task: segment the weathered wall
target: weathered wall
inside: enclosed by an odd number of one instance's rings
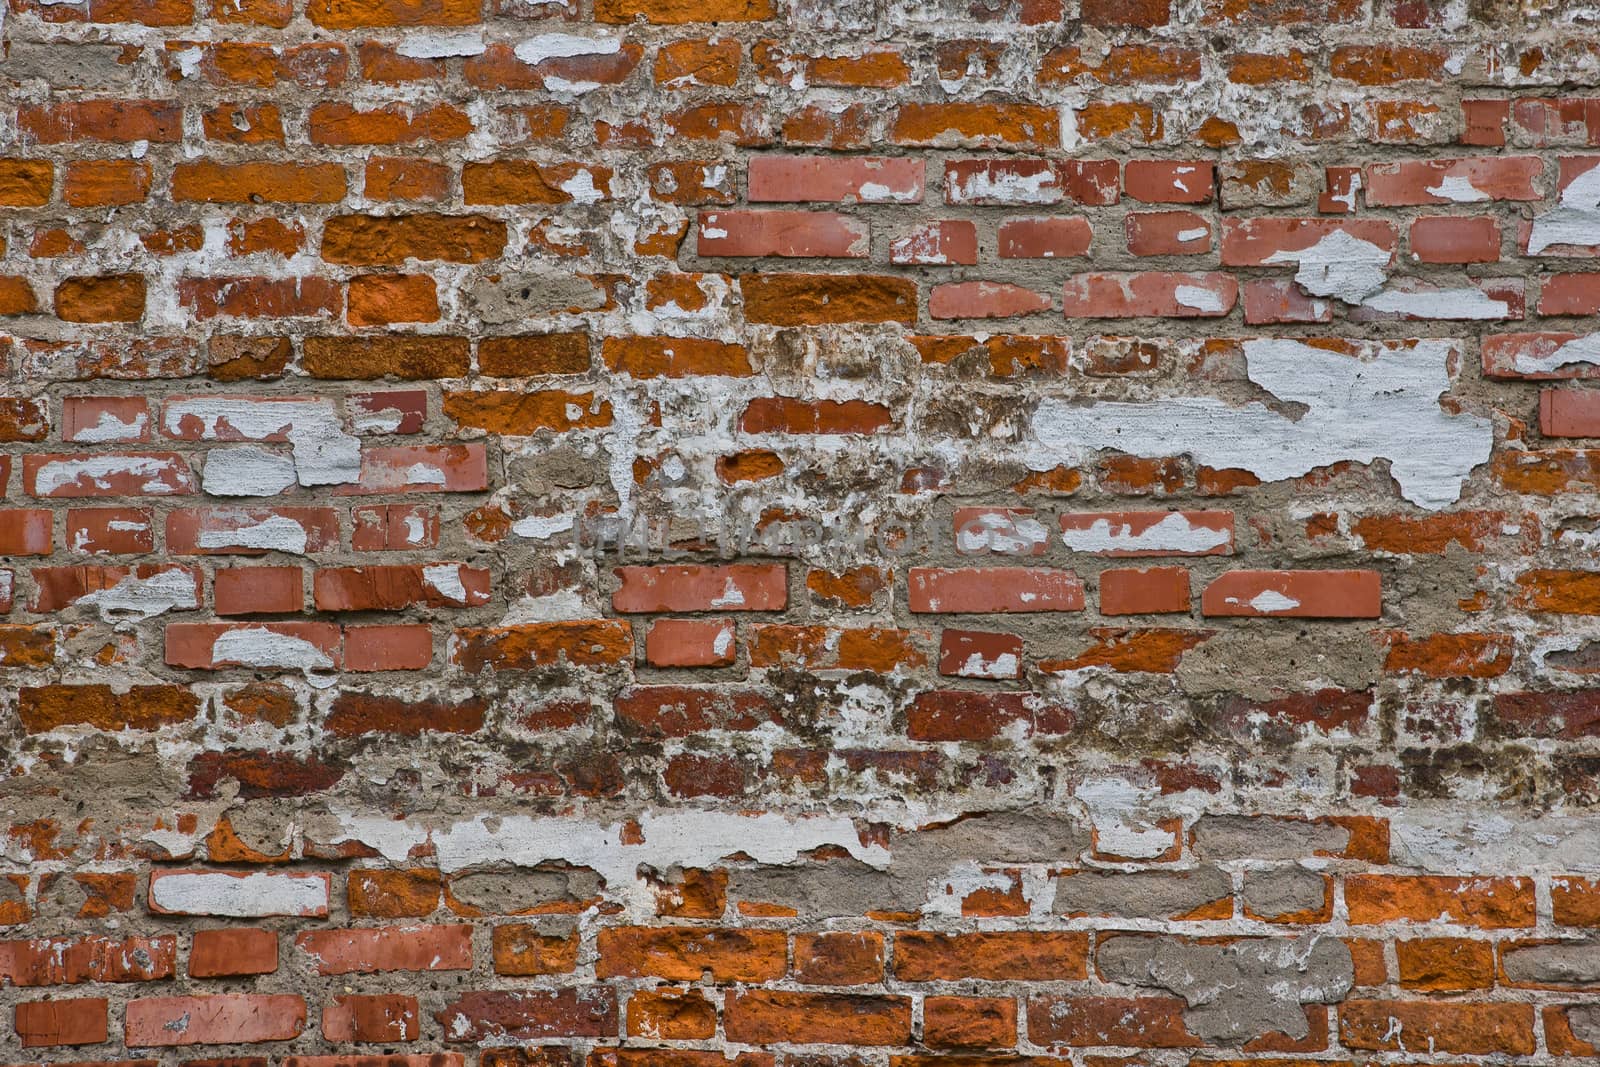
[[[1107,1067],[1229,1061],[1464,1062],[1482,1056],[1568,1063],[1600,1054],[1600,689],[1600,389],[1600,21],[1593,7],[1480,0],[9,0],[0,36],[0,990],[0,1063],[299,1064],[305,1067]]]

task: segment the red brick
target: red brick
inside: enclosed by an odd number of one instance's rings
[[[1199,1046],[1202,1042],[1190,1032],[1184,1022],[1184,1002],[1173,997],[1140,997],[1051,996],[1031,996],[1027,1003],[1027,1023],[1030,1040],[1045,1047],[1078,1047],[1108,1045],[1142,1048],[1182,1048]]]
[[[662,619],[654,621],[646,634],[645,653],[647,662],[654,667],[721,667],[733,664],[737,655],[735,644],[735,627],[731,622],[691,619]]]
[[[1159,212],[1131,212],[1124,218],[1128,251],[1137,256],[1180,255],[1205,253],[1211,251],[1213,238],[1213,224],[1203,216],[1187,211],[1163,211]]]
[[[619,1012],[614,989],[605,985],[561,989],[463,993],[434,1015],[450,1042],[506,1042],[507,1038],[521,1043],[548,1038],[583,1037],[615,1037],[619,1030]]]
[[[213,577],[213,602],[217,615],[233,615],[299,612],[304,606],[303,573],[300,567],[258,567],[218,568]]]
[[[243,928],[195,930],[189,958],[188,973],[193,978],[212,978],[270,974],[277,970],[279,958],[277,934],[272,930]]]
[[[939,671],[941,675],[983,679],[1015,679],[1022,675],[1023,640],[1016,635],[946,629],[941,636]]]
[[[1369,206],[1400,206],[1469,203],[1492,201],[1529,201],[1542,199],[1541,181],[1544,170],[1544,162],[1536,157],[1477,157],[1455,160],[1420,160],[1368,165],[1365,178],[1366,201]]]
[[[126,1042],[129,1047],[180,1046],[199,1044],[244,1044],[292,1040],[304,1030],[306,1019],[305,1000],[295,995],[240,994],[230,995],[145,998],[129,1001],[126,1007]]]
[[[1237,299],[1239,283],[1230,275],[1219,273],[1189,274],[1173,272],[1149,272],[1128,274],[1094,273],[1073,276],[1066,284],[1063,310],[1068,318],[1183,317],[1221,317],[1232,309]]]
[[[399,971],[449,971],[470,969],[472,964],[471,927],[435,925],[316,930],[304,932],[296,936],[296,946],[308,956],[317,973],[323,975],[363,974]]]
[[[720,209],[698,213],[697,250],[700,256],[765,257],[813,257],[864,258],[869,254],[870,230],[867,223],[834,212],[772,210],[750,211]]]
[[[1110,569],[1100,573],[1100,612],[1107,615],[1186,613],[1190,610],[1190,585],[1189,570],[1181,567],[1157,567],[1146,569]]]
[[[1321,571],[1233,571],[1224,573],[1207,585],[1202,597],[1202,614],[1206,616],[1248,616],[1312,618],[1378,618],[1382,611],[1379,573],[1371,570]]]
[[[917,612],[957,613],[1079,611],[1085,607],[1083,585],[1073,572],[1040,568],[972,568],[962,569],[912,568],[908,573],[908,592],[910,611]]]
[[[387,1043],[413,1041],[419,1037],[419,1007],[416,997],[404,994],[366,995],[347,994],[334,997],[322,1010],[321,1028],[324,1039],[331,1042]]]
[[[978,261],[978,239],[975,225],[971,221],[957,220],[943,220],[922,225],[890,242],[890,262],[905,265],[975,265]]]
[[[911,1000],[906,997],[750,990],[743,992],[728,992],[724,1010],[724,1026],[729,1040],[757,1044],[779,1043],[869,1045],[901,1045],[909,1043],[911,1030]]]
[[[1124,167],[1123,189],[1126,195],[1133,199],[1148,203],[1180,203],[1195,204],[1208,202],[1213,198],[1215,183],[1212,163],[1206,162],[1176,162],[1145,160],[1129,160]]]
[[[18,1002],[15,1009],[15,1029],[23,1048],[102,1044],[108,1038],[107,1001],[104,997]]]
[[[787,605],[787,570],[783,564],[731,564],[722,566],[693,565],[644,567],[634,566],[617,568],[615,572],[620,584],[612,599],[613,609],[624,612],[739,611],[780,611]]]
[[[1392,1001],[1370,1000],[1350,1000],[1341,1005],[1339,1013],[1340,1041],[1346,1048],[1380,1051],[1405,1051],[1427,1055],[1530,1055],[1535,1047],[1533,1005],[1512,1003],[1465,1003],[1434,1000]]]
[[[1053,302],[1047,295],[1008,283],[976,282],[961,282],[935,286],[929,297],[929,315],[935,319],[997,318],[1048,312]]]
[[[1600,437],[1600,391],[1567,388],[1563,389],[1543,389],[1540,393],[1539,418],[1540,432],[1549,437]]]
[[[998,253],[1001,259],[1020,258],[1067,258],[1083,256],[1088,253],[1093,235],[1089,222],[1081,217],[1054,217],[1056,218],[1008,219],[1002,221],[998,229]]]
[[[1412,253],[1420,261],[1426,263],[1478,263],[1499,261],[1501,237],[1498,221],[1489,217],[1426,216],[1413,220],[1409,232],[1409,242]],[[1548,293],[1548,283],[1540,296]]]

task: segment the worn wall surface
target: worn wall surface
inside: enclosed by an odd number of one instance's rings
[[[596,0],[7,0],[0,35],[0,1062],[327,1067],[1066,1067],[1594,1061],[1600,1045],[1600,339],[1600,8],[1555,0]]]

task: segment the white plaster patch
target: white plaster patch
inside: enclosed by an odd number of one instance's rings
[[[416,822],[385,819],[334,809],[348,838],[379,850],[391,863],[405,860],[413,849],[432,841],[440,870],[449,873],[473,867],[510,864],[528,868],[550,861],[594,869],[604,878],[607,896],[625,903],[635,918],[654,915],[655,891],[637,874],[641,864],[660,869],[711,866],[724,857],[743,852],[760,864],[786,864],[821,846],[837,846],[859,860],[881,869],[889,866],[890,852],[880,844],[864,844],[852,820],[838,816],[787,817],[776,813],[741,814],[709,811],[646,812],[639,815],[632,830],[622,822],[604,824],[580,817],[483,814],[431,831]]]
[[[570,515],[540,516],[535,515],[522,518],[512,524],[511,530],[516,536],[538,540],[548,540],[561,533],[571,531],[574,526],[574,518]]]
[[[109,491],[113,477],[129,476],[145,479],[139,491],[151,495],[168,495],[180,490],[163,481],[163,476],[178,471],[174,461],[157,457],[111,455],[49,461],[40,467],[36,475],[37,495],[48,496],[85,478],[98,489]]]
[[[1533,219],[1528,241],[1528,255],[1540,255],[1553,246],[1600,247],[1600,167],[1595,167],[1576,177],[1561,193],[1557,207]]]
[[[519,60],[529,65],[536,65],[552,58],[569,58],[582,56],[615,54],[621,50],[621,39],[615,36],[594,37],[560,33],[548,33],[525,39],[514,47],[514,53]]]
[[[1219,313],[1225,311],[1226,307],[1217,293],[1204,287],[1188,285],[1180,285],[1174,288],[1174,298],[1180,306],[1191,308],[1206,312]]]
[[[988,552],[999,554],[1026,554],[1034,552],[1037,547],[1048,542],[1049,536],[1046,526],[1031,516],[1009,514],[1004,511],[982,513],[967,519],[956,532],[958,550],[965,553]]]
[[[1278,251],[1262,261],[1270,265],[1293,263],[1297,265],[1295,281],[1313,296],[1333,297],[1350,304],[1359,304],[1367,297],[1381,289],[1387,279],[1386,270],[1391,254],[1376,244],[1358,238],[1341,229],[1330,232],[1308,248],[1297,251]]]
[[[482,33],[478,31],[416,33],[408,35],[397,48],[397,53],[404,57],[418,59],[432,59],[475,56],[485,52],[485,45]]]
[[[198,420],[202,427],[202,440],[233,440],[264,441],[281,435],[290,443],[297,479],[302,486],[354,483],[360,474],[360,439],[346,433],[332,401],[287,401],[200,397],[169,402],[163,409],[164,427],[169,434],[180,435],[186,420]]]
[[[1069,550],[1089,553],[1132,552],[1165,552],[1179,554],[1204,554],[1231,541],[1231,533],[1226,529],[1215,529],[1193,524],[1181,512],[1172,512],[1135,535],[1131,524],[1121,523],[1115,526],[1106,518],[1097,519],[1087,528],[1062,530],[1062,539]]]
[[[1148,808],[1148,802],[1154,794],[1152,790],[1142,789],[1121,778],[1087,780],[1074,791],[1075,797],[1086,805],[1095,832],[1097,852],[1131,859],[1154,859],[1170,851],[1174,842],[1173,832],[1154,826],[1138,814]]]
[[[233,513],[232,520],[249,523],[230,529],[202,529],[198,535],[198,546],[209,549],[226,548],[262,549],[304,555],[308,542],[306,529],[299,521],[283,516],[272,516],[258,522],[249,522],[246,513]],[[212,521],[229,521],[225,514],[213,514]]]
[[[146,578],[130,574],[112,587],[95,591],[78,599],[77,605],[96,609],[104,622],[130,616],[142,621],[165,613],[170,610],[194,609],[198,607],[195,576],[184,568],[173,568],[158,572]]]
[[[124,421],[116,416],[113,412],[102,410],[95,424],[91,426],[81,427],[74,431],[72,439],[75,443],[100,443],[134,441],[142,438],[148,425],[148,415],[143,412],[137,414],[131,422]]]
[[[206,455],[202,488],[208,495],[236,497],[278,495],[297,483],[295,462],[288,456],[253,447],[214,449]]]
[[[1489,195],[1475,187],[1468,178],[1457,175],[1446,175],[1441,177],[1437,185],[1425,189],[1430,195],[1456,203],[1471,203],[1484,202],[1490,199]]]
[[[1281,481],[1342,461],[1369,463],[1385,457],[1405,499],[1431,510],[1454,503],[1475,466],[1487,461],[1493,444],[1492,422],[1472,414],[1447,414],[1437,403],[1450,386],[1448,365],[1453,343],[1429,338],[1409,347],[1380,348],[1371,362],[1288,339],[1252,339],[1244,342],[1248,378],[1281,400],[1305,405],[1306,411],[1295,419],[1256,402],[1235,406],[1211,397],[1177,397],[1139,403],[1109,402],[1081,405],[1053,397],[1042,401],[1031,422],[1034,445],[1026,458],[1030,468],[1042,471],[1105,448],[1153,458],[1185,453],[1209,467],[1246,469],[1266,481]]]
[[[1278,591],[1269,589],[1259,592],[1246,603],[1254,610],[1266,614],[1292,610],[1300,606],[1301,602]],[[1228,602],[1237,604],[1241,601],[1236,598],[1229,597]]]
[[[1035,173],[1027,174],[1010,171],[981,168],[949,183],[948,189],[952,203],[968,203],[982,200],[991,203],[1024,205],[1054,204],[1062,200],[1062,191],[1052,170],[1044,167]]]
[[[469,597],[461,578],[461,564],[430,564],[424,566],[422,573],[423,582],[447,599],[459,604],[466,604]]]
[[[217,872],[170,872],[151,878],[150,899],[153,908],[166,913],[244,918],[275,916],[321,916],[328,912],[329,883],[324,876],[261,872],[253,872],[242,877]]]
[[[302,670],[325,670],[334,667],[333,661],[317,646],[301,638],[261,627],[249,627],[225,631],[217,637],[212,648],[213,662],[264,668],[278,668]]]
[[[1600,334],[1589,334],[1576,337],[1563,343],[1546,356],[1530,356],[1525,347],[1516,353],[1513,363],[1514,369],[1520,374],[1543,374],[1552,373],[1565,366],[1583,363],[1600,365]]]

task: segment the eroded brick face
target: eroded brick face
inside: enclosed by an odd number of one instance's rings
[[[0,922],[0,1064],[166,1067],[1184,1067],[1584,1063],[1600,1060],[1600,329],[1600,38],[1590,6],[1553,0],[0,0]]]

